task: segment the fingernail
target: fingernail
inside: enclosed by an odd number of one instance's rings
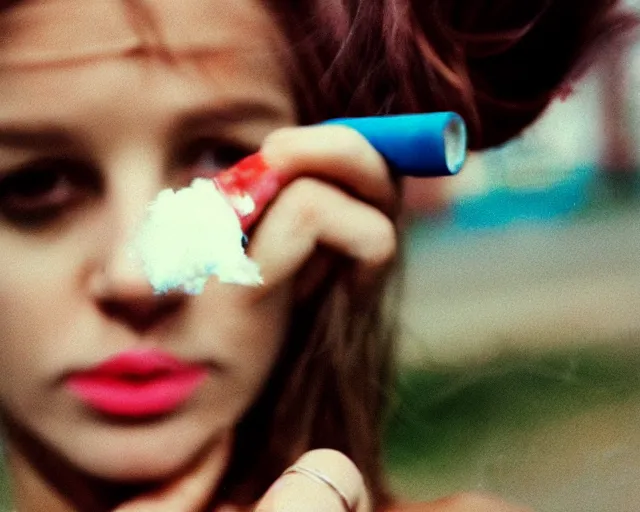
[[[271,168],[265,161],[261,153],[255,153],[239,162],[231,168],[217,175],[214,179],[218,187],[231,201],[240,218],[242,227],[244,231],[248,230],[266,207],[269,202],[274,198],[282,187],[280,175]]]

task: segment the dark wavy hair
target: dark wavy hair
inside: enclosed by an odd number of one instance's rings
[[[267,0],[289,38],[298,68],[296,72],[302,123],[313,122],[326,117],[449,110],[459,111],[471,127],[471,148],[478,149],[504,143],[534,121],[563,86],[589,65],[598,49],[609,40],[626,33],[636,22],[633,16],[620,12],[617,0],[309,0],[303,1]]]

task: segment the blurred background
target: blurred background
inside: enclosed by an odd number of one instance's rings
[[[402,307],[401,369],[386,441],[386,462],[395,491],[409,499],[430,499],[459,491],[477,490],[493,492],[542,512],[640,512],[640,43],[612,49],[577,86],[570,97],[555,102],[541,120],[516,140],[500,148],[471,155],[463,172],[454,178],[412,182],[407,186],[407,271]],[[0,497],[8,494],[6,475],[0,473]],[[640,0],[628,1],[640,11]]]
[[[464,490],[482,490],[497,493],[542,512],[640,511],[640,43],[611,49],[578,84],[570,97],[555,102],[541,120],[519,138],[502,147],[471,156],[459,177],[409,183],[407,197],[409,235],[406,245],[408,265],[401,311],[403,326],[400,380],[387,440],[387,461],[395,489],[405,497],[425,499]],[[640,9],[640,1],[628,3]]]

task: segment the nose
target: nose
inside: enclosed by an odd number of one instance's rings
[[[98,309],[106,318],[121,324],[131,331],[139,334],[143,334],[152,330],[171,318],[176,317],[183,308],[187,300],[186,295],[175,292],[160,295],[155,293],[144,272],[141,265],[130,252],[125,243],[115,249],[114,253],[106,262],[106,266],[97,272],[96,285],[94,289],[94,297]]]
[[[171,317],[175,317],[184,306],[187,299],[185,295],[177,292],[172,292],[160,295],[155,293],[145,274],[141,263],[131,249],[130,239],[124,237],[114,244],[112,254],[106,259],[105,266],[99,273],[99,279],[100,285],[96,294],[98,308],[107,317],[124,325],[131,330],[137,333],[148,332]]]
[[[135,299],[131,298],[127,299],[120,297],[106,297],[99,301],[100,310],[105,316],[125,326],[130,330],[139,334],[144,334],[171,318],[176,316],[183,307],[184,298],[172,295],[170,296],[139,298]]]
[[[145,273],[141,261],[133,249],[132,242],[144,219],[149,203],[163,187],[159,180],[143,179],[138,175],[120,185],[120,191],[115,185],[109,193],[110,197],[107,203],[107,214],[104,219],[103,242],[101,246],[102,254],[99,258],[100,263],[95,269],[93,284],[93,294],[100,312],[107,317],[124,325],[131,330],[141,334],[148,331],[175,315],[183,308],[187,299],[185,295],[175,292],[160,295],[155,293]]]

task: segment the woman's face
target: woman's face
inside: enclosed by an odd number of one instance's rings
[[[154,478],[170,474],[211,443],[224,439],[261,389],[277,357],[290,303],[290,289],[286,282],[258,294],[251,289],[210,282],[198,297],[157,297],[129,256],[127,245],[145,213],[147,203],[163,188],[188,185],[193,164],[208,165],[213,173],[257,147],[271,130],[295,123],[294,107],[280,59],[278,30],[258,0],[199,0],[147,2],[150,12],[131,12],[131,3],[78,0],[17,2],[0,13],[0,340],[0,397],[4,412],[76,466],[98,476],[110,478]],[[166,414],[131,418],[99,412],[70,389],[68,376],[92,368],[119,355],[152,349],[207,370],[205,378],[188,398]]]

